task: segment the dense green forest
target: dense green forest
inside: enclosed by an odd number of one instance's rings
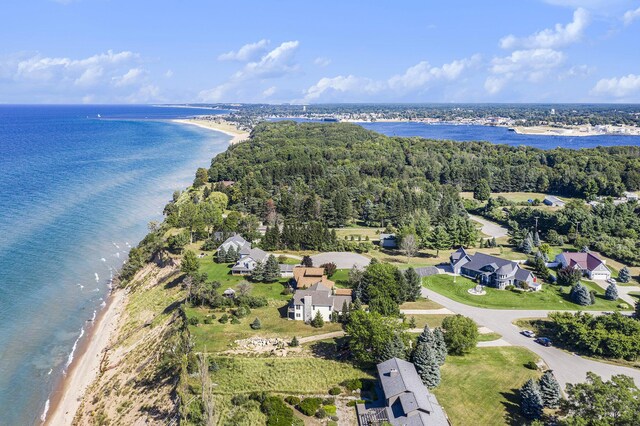
[[[619,195],[624,191],[640,189],[640,147],[613,147],[578,150],[558,149],[545,151],[528,147],[514,147],[481,142],[464,143],[413,138],[391,138],[345,123],[330,124],[280,122],[259,124],[252,133],[252,143],[234,146],[214,159],[208,173],[211,182],[231,180],[237,183],[227,189],[232,208],[265,216],[265,201],[273,199],[280,214],[308,219],[322,219],[333,225],[343,225],[352,217],[371,223],[398,223],[417,209],[426,209],[435,223],[464,213],[456,192],[473,190],[479,180],[486,179],[494,192],[521,191],[547,192],[570,196]]]

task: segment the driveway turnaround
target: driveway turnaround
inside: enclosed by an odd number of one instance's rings
[[[502,335],[502,340],[512,345],[525,347],[539,356],[554,373],[556,377],[563,387],[568,383],[577,383],[585,381],[587,372],[591,371],[607,380],[613,375],[622,374],[632,377],[636,384],[640,386],[640,370],[590,360],[554,347],[544,347],[534,342],[534,340],[521,335],[519,328],[513,325],[513,321],[526,318],[542,318],[547,316],[550,311],[546,310],[506,310],[477,308],[454,301],[431,290],[423,288],[422,295],[438,303],[451,311],[472,318],[478,325],[486,327]]]
[[[503,237],[508,235],[508,229],[496,223],[487,220],[479,216],[473,215],[469,215],[470,219],[482,225],[481,231],[490,238],[494,237],[497,238]]]
[[[335,263],[338,269],[350,269],[356,264],[359,268],[363,268],[370,264],[370,259],[357,253],[347,252],[326,252],[311,256],[314,266],[319,266],[326,263]]]

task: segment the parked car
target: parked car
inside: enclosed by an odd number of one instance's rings
[[[610,278],[606,280],[607,283],[612,284],[617,284],[617,282],[614,278]]]
[[[535,337],[535,333],[533,331],[529,330],[523,330],[525,331],[521,331],[521,334],[525,336],[530,338],[534,338]]]
[[[543,346],[548,347],[552,345],[552,343],[550,339],[545,337],[541,337],[536,339],[535,338],[535,342]]]

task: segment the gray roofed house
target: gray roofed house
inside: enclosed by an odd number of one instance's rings
[[[566,203],[566,202],[559,198],[555,196],[551,195],[546,195],[543,201],[544,204],[549,206],[564,207]]]
[[[341,312],[344,303],[350,304],[353,297],[349,294],[336,294],[336,291],[319,282],[305,289],[296,291],[290,303],[288,314],[289,319],[296,320],[311,321],[319,311],[325,321],[330,321],[332,312]]]
[[[414,364],[397,358],[392,358],[377,365],[379,379],[385,401],[385,409],[374,409],[366,410],[362,404],[358,405],[359,420],[361,425],[372,425],[386,421],[395,426],[449,426],[450,424],[445,412],[438,402],[436,398],[423,383],[415,368]],[[375,420],[371,421],[370,410],[375,412]]]
[[[397,248],[398,246],[397,242],[397,238],[395,234],[389,234],[381,233],[380,235],[379,246],[382,248]]]
[[[251,248],[249,244],[246,244],[240,251],[240,258],[236,264],[231,269],[232,275],[246,275],[251,273],[257,264],[258,262],[263,263],[269,255],[268,253],[258,248]]]
[[[280,273],[282,278],[293,277],[294,275],[294,269],[296,265],[284,264],[279,264]]]
[[[218,252],[223,246],[226,252],[232,247],[237,251],[241,250],[246,247],[251,248],[251,243],[247,242],[241,235],[236,234],[226,239],[218,248]]]
[[[482,253],[477,253],[473,255],[469,254],[465,249],[461,247],[450,256],[450,261],[453,272],[473,279],[477,279],[480,284],[494,287],[500,289],[505,289],[507,285],[521,286],[523,282],[530,288],[534,290],[540,290],[542,286],[531,272],[520,267],[518,263]]]

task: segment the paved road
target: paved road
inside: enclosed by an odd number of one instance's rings
[[[479,216],[473,215],[469,215],[470,219],[481,224],[482,226],[481,230],[484,234],[489,236],[489,238],[493,237],[498,238],[506,236],[508,233],[508,229],[494,222],[489,221]]]
[[[576,383],[585,381],[587,371],[591,371],[607,379],[616,374],[624,374],[630,376],[635,380],[636,384],[640,386],[640,370],[626,367],[615,366],[586,359],[569,353],[553,347],[544,347],[536,343],[531,339],[521,335],[517,327],[511,323],[518,319],[527,318],[546,317],[550,311],[544,310],[506,310],[486,309],[469,306],[452,300],[424,287],[422,291],[423,296],[428,298],[455,312],[471,318],[481,326],[484,326],[502,335],[502,339],[512,345],[525,347],[540,356],[554,373],[558,380],[563,386],[567,383]]]
[[[365,267],[370,263],[370,259],[360,254],[349,252],[327,252],[311,256],[314,266],[319,266],[323,264],[332,262],[335,263],[338,269],[350,269],[355,265],[361,268]]]

